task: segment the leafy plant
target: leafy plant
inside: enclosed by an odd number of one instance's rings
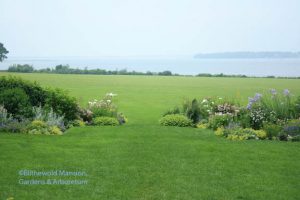
[[[215,130],[215,135],[218,136],[224,136],[224,128],[217,128],[216,132]]]
[[[232,120],[233,119],[231,115],[225,114],[223,115],[214,115],[209,118],[208,127],[209,128],[215,130],[217,130],[217,128],[224,127],[228,125],[229,125],[229,124]]]
[[[97,117],[93,119],[93,125],[100,126],[115,126],[119,125],[119,123],[117,119],[116,118],[108,117]]]
[[[85,126],[85,122],[81,120],[77,120],[79,119],[72,121],[71,125],[77,127],[84,127]]]
[[[12,114],[15,117],[21,119],[23,115],[24,116],[28,117],[31,116],[31,106],[29,100],[29,98],[23,89],[18,88],[14,88],[10,89],[6,89],[0,92],[0,103],[4,106],[8,113]]]
[[[282,127],[282,126],[276,124],[270,123],[264,123],[263,125],[263,129],[266,133],[267,134],[267,138],[272,139],[274,139],[278,137],[283,128]]]
[[[79,118],[79,107],[75,98],[70,96],[69,96],[67,92],[59,89],[48,89],[47,92],[47,97],[45,102],[45,106],[48,110],[53,109],[54,112],[61,116],[64,116],[64,120],[71,121]]]
[[[27,95],[29,97],[29,101],[32,106],[37,106],[41,105],[43,106],[45,102],[45,100],[47,96],[47,91],[40,86],[40,85],[35,82],[32,82],[24,80],[18,77],[9,76],[7,77],[4,76],[0,77],[0,91],[5,91],[3,90],[17,88],[24,90],[24,91]]]
[[[46,123],[45,121],[39,120],[33,120],[27,127],[27,133],[32,134],[37,134],[54,135],[61,135],[62,133],[61,129],[58,126],[52,125],[51,126]]]
[[[41,106],[38,107],[33,107],[32,111],[33,109],[34,116],[33,118],[34,120],[45,121],[48,126],[58,126],[61,130],[65,130],[64,120],[64,116],[60,116],[54,112],[52,108],[51,107],[49,112],[48,110],[42,108]]]
[[[187,100],[187,101],[184,102],[183,106],[186,116],[190,119],[191,119],[194,124],[198,123],[200,121],[201,117],[200,105],[196,99],[193,99],[191,102]]]
[[[160,119],[159,123],[164,126],[171,126],[186,127],[193,126],[193,124],[192,120],[188,119],[186,116],[178,114],[173,114],[171,115],[167,115]]]

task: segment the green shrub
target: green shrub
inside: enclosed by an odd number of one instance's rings
[[[263,130],[266,132],[268,140],[269,139],[274,139],[278,137],[283,128],[279,125],[270,123],[264,123],[263,126]]]
[[[35,82],[31,82],[23,80],[19,78],[13,77],[4,77],[4,76],[0,78],[0,104],[3,102],[4,107],[8,110],[8,112],[14,115],[18,115],[18,118],[26,117],[31,117],[32,113],[32,106],[36,107],[40,106],[44,109],[50,111],[52,107],[54,112],[60,116],[64,116],[65,121],[73,120],[79,118],[79,108],[75,98],[69,96],[65,91],[58,89],[45,89],[43,88]]]
[[[55,126],[51,126],[48,128],[49,134],[56,135],[62,135],[62,132],[59,127]]]
[[[77,120],[79,119],[72,121],[71,125],[77,127],[84,127],[85,126],[85,122],[81,120]]]
[[[248,110],[244,108],[241,108],[237,114],[237,115],[234,120],[243,128],[250,128],[251,126],[251,120]]]
[[[57,126],[54,125],[50,126],[44,121],[38,120],[33,120],[27,127],[27,133],[31,134],[35,134],[56,135],[61,135],[62,133],[61,129]]]
[[[7,89],[18,88],[24,90],[27,95],[28,95],[29,99],[31,105],[34,106],[44,105],[47,94],[47,93],[40,85],[35,82],[32,82],[24,80],[18,77],[7,76],[9,77],[2,76],[0,79],[0,91],[3,91]]]
[[[208,124],[208,128],[215,130],[218,130],[216,129],[220,127],[224,127],[228,125],[229,125],[229,124],[232,120],[232,116],[230,115],[225,114],[223,115],[215,115],[210,117],[209,120]]]
[[[2,104],[4,106],[8,113],[12,114],[15,117],[20,119],[23,116],[30,117],[31,115],[31,106],[30,104],[28,95],[25,93],[23,89],[17,88],[14,88],[10,89],[6,89],[0,92],[0,104]]]
[[[215,135],[218,136],[224,136],[224,128],[217,128],[216,132],[215,130]]]
[[[242,140],[255,139],[259,139],[255,130],[250,128],[244,128],[246,129],[236,127],[236,128],[231,129],[229,128],[225,128],[223,132],[223,134],[227,139],[232,140]],[[258,134],[260,134],[259,132]]]
[[[119,125],[119,123],[117,119],[116,118],[108,117],[97,117],[93,119],[93,125],[100,126],[115,126]]]
[[[47,128],[47,126],[46,122],[39,120],[35,120],[31,122],[29,126],[30,129],[36,129]]]
[[[207,129],[208,127],[207,123],[198,123],[196,126],[197,128],[202,129]]]
[[[159,123],[164,126],[173,126],[186,127],[193,126],[193,124],[192,120],[188,119],[186,116],[178,114],[174,114],[172,115],[167,115],[160,119]]]
[[[263,130],[255,130],[255,134],[259,139],[263,140],[267,138],[267,133]]]
[[[67,92],[59,89],[48,89],[47,92],[47,96],[45,104],[46,104],[45,107],[49,110],[52,108],[55,113],[59,115],[64,117],[67,121],[71,121],[79,118],[79,107],[75,98],[70,96],[69,96]]]

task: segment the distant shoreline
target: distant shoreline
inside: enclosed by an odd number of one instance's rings
[[[196,59],[285,59],[296,58],[300,59],[300,52],[290,52],[274,51],[254,52],[245,51],[241,51],[239,52],[227,52],[207,53],[203,53],[197,54],[193,57]]]

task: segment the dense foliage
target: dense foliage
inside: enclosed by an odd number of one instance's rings
[[[80,110],[75,98],[68,95],[67,92],[58,89],[44,88],[35,82],[30,82],[14,77],[0,77],[0,103],[1,107],[0,111],[1,123],[1,129],[10,132],[20,132],[48,134],[58,133],[57,129],[64,132],[66,126],[73,120],[78,119],[80,114],[79,111]],[[32,128],[32,120],[44,121],[47,126],[42,128]]]
[[[123,113],[118,112],[117,106],[113,102],[113,98],[116,94],[109,93],[101,100],[90,101],[87,109],[80,108],[75,98],[68,95],[67,91],[55,88],[44,88],[37,84],[14,77],[0,77],[0,131],[15,132],[20,132],[32,134],[50,134],[61,135],[63,131],[72,126],[99,125],[118,125],[126,123],[127,119]]]
[[[112,117],[95,117],[93,120],[93,125],[100,126],[115,126],[119,125],[119,123],[117,119]]]
[[[193,123],[192,120],[188,119],[186,116],[178,114],[169,114],[171,115],[167,115],[160,119],[159,123],[164,126],[170,126],[187,127],[192,126]]]

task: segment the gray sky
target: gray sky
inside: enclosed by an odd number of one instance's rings
[[[31,0],[0,0],[0,40],[10,52],[9,56],[133,56],[156,55],[188,55],[202,52],[241,51],[247,50],[254,51],[274,50],[287,51],[300,51],[300,0],[146,0]]]

